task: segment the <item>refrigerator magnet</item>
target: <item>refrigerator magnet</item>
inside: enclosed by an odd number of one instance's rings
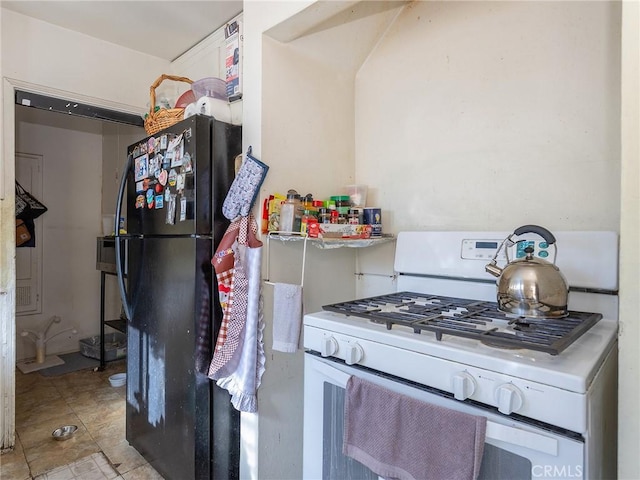
[[[176,182],[176,188],[178,191],[182,191],[184,189],[185,183],[185,174],[183,173],[181,173],[177,175]]]
[[[148,155],[145,154],[140,156],[135,159],[135,181],[139,181],[144,179],[148,177]]]
[[[173,138],[169,143],[167,149],[168,151],[172,151],[176,150],[178,146],[182,143],[183,136],[182,134]]]
[[[136,192],[143,192],[147,189],[144,188],[144,181],[139,181],[135,183]]]
[[[155,137],[150,137],[148,140],[148,153],[153,153],[155,150],[156,141]]]
[[[167,200],[167,205],[165,221],[166,224],[171,224],[171,225],[175,224],[175,220],[176,198],[176,194],[171,194]]]
[[[166,134],[163,134],[160,138],[160,150],[166,150],[167,148],[168,143],[168,139]]]
[[[177,178],[178,175],[175,169],[172,169],[168,175],[168,182],[169,186],[174,187],[176,186]]]
[[[182,144],[172,152],[174,153],[171,163],[171,167],[173,168],[177,167],[182,166],[183,162],[183,151]]]
[[[135,206],[136,209],[143,208],[144,208],[146,202],[145,201],[145,196],[141,194],[136,197]]]
[[[187,204],[186,197],[182,196],[181,195],[180,202],[180,220],[181,222],[186,220],[186,212]]]
[[[193,169],[190,155],[187,151],[183,156],[183,160],[182,165],[184,169],[185,172],[188,173],[192,172]]]
[[[149,176],[152,177],[157,177],[160,171],[161,167],[159,160],[157,157],[158,156],[154,156],[149,159]]]
[[[174,155],[174,151],[167,151],[165,154],[163,164],[163,168],[166,169],[170,168]]]
[[[166,188],[164,192],[164,196],[165,202],[169,202],[172,194],[170,189],[168,188]]]
[[[158,209],[162,209],[164,206],[164,197],[161,195],[156,195],[155,198],[155,208]]]
[[[154,204],[154,197],[155,197],[153,189],[149,189],[146,193],[146,198],[147,204],[149,208],[153,208]]]

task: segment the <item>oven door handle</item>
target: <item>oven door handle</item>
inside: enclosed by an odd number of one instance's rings
[[[558,456],[558,443],[557,439],[522,429],[517,427],[500,424],[491,421],[487,421],[485,437],[488,439],[501,441],[507,444],[520,446],[529,449],[538,451],[553,456]]]
[[[333,384],[342,388],[346,389],[347,383],[351,375],[331,366],[324,363],[320,361],[315,361],[312,365],[315,370],[331,380]]]
[[[515,445],[554,456],[558,456],[558,443],[557,439],[526,430],[513,426],[505,425],[488,420],[487,421],[485,438],[503,442],[510,445]],[[312,365],[315,370],[330,380],[334,384],[342,388],[346,389],[347,383],[351,375],[325,363],[320,361],[315,361]]]

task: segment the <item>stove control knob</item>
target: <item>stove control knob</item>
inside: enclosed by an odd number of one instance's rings
[[[357,343],[349,343],[346,348],[345,363],[351,365],[359,363],[362,359],[364,355],[364,352],[361,346]]]
[[[476,386],[475,380],[473,378],[469,373],[465,372],[458,372],[453,376],[452,381],[452,387],[455,399],[460,400],[464,400],[470,397],[475,392]]]
[[[516,412],[523,406],[523,395],[517,387],[510,383],[507,383],[500,386],[496,389],[495,396],[498,408],[498,411],[506,415]]]
[[[334,355],[338,350],[339,346],[337,340],[331,336],[327,336],[322,338],[321,342],[320,351],[322,357],[328,357]]]

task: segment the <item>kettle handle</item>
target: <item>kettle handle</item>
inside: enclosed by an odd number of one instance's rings
[[[556,240],[554,236],[550,231],[545,228],[541,226],[535,225],[524,225],[514,230],[514,234],[519,236],[526,233],[532,233],[537,234],[543,238],[550,245],[555,244]]]

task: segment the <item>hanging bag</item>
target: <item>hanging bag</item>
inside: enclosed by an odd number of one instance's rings
[[[15,193],[16,201],[16,218],[25,219],[29,218],[31,219],[35,219],[45,213],[48,209],[46,206],[27,191],[17,182],[17,181],[15,182],[16,194]]]
[[[28,203],[22,198],[18,194],[18,185],[16,185],[15,206],[15,215],[16,219],[21,219],[24,217],[30,216],[29,207]]]
[[[22,219],[15,219],[16,227],[16,246],[18,247],[22,246],[30,240],[31,240],[31,235],[25,223]]]

